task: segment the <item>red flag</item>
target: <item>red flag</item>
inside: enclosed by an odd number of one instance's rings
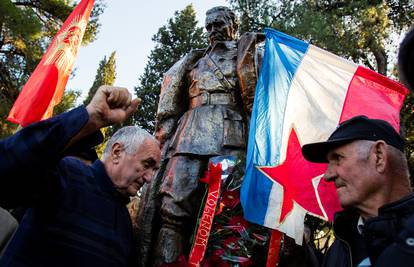
[[[53,112],[53,107],[59,103],[63,94],[67,81],[72,70],[77,51],[81,43],[94,2],[94,0],[82,0],[75,8],[56,35],[40,62],[21,91],[11,110],[7,119],[11,122],[25,126],[31,123],[50,117]]]

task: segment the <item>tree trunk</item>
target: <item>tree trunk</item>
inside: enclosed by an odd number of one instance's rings
[[[387,69],[388,61],[386,53],[384,49],[382,48],[371,48],[372,53],[373,52],[377,65],[377,71],[381,74],[385,76],[387,75]]]

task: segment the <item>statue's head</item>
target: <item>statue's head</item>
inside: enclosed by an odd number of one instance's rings
[[[414,26],[406,35],[402,43],[401,42],[398,58],[398,62],[400,78],[411,91],[414,92]]]
[[[239,22],[234,12],[227,7],[222,6],[218,6],[208,10],[206,13],[206,17],[205,26],[207,31],[210,44],[212,44],[218,41],[224,41],[235,40],[237,36],[238,26],[239,28]]]

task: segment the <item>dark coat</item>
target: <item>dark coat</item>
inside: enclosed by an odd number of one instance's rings
[[[0,141],[0,205],[8,207],[28,207],[17,231],[0,260],[0,266],[110,266],[127,266],[133,257],[132,234],[132,227],[129,215],[125,205],[128,198],[122,197],[115,188],[100,161],[96,161],[91,167],[71,157],[64,157],[63,151],[71,138],[77,134],[88,121],[89,116],[84,106],[55,117],[26,127],[13,136]],[[71,152],[80,151],[81,148],[90,147],[102,140],[101,133],[97,133],[83,139],[71,148]]]
[[[368,219],[362,229],[362,236],[357,233],[357,223],[359,216],[356,211],[350,210],[343,211],[336,214],[334,222],[334,231],[337,239],[329,249],[325,258],[323,266],[330,267],[352,266],[352,260],[355,264],[356,249],[364,248],[372,266],[391,266],[395,267],[414,266],[414,193],[398,201],[385,205],[379,209],[379,216]]]

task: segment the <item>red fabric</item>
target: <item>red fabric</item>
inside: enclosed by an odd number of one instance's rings
[[[189,259],[188,266],[196,267],[200,266],[200,264],[204,256],[207,246],[208,240],[210,233],[213,220],[219,196],[220,189],[221,185],[221,172],[222,174],[221,164],[214,165],[210,162],[209,169],[209,174],[204,177],[204,181],[208,181],[209,185],[208,194],[202,216],[201,217],[194,243],[190,253]]]
[[[281,241],[283,236],[282,232],[281,232],[277,230],[272,230],[272,233],[269,245],[266,267],[274,267],[278,266],[280,253]]]
[[[389,122],[398,132],[400,128],[400,110],[408,90],[400,84],[367,68],[359,66],[357,69],[349,86],[341,115],[339,123],[358,115],[365,115],[370,118],[381,119]],[[333,183],[328,183],[322,179],[318,186],[318,192],[328,217],[332,222],[335,211],[339,209],[339,200],[332,201],[331,195],[336,195],[336,190]]]
[[[283,201],[280,218],[280,222],[283,222],[286,217],[293,209],[293,202],[295,202],[309,212],[316,216],[325,217],[320,206],[322,204],[329,220],[332,221],[336,211],[340,210],[340,204],[337,198],[331,198],[337,193],[333,183],[329,183],[322,179],[317,186],[318,193],[320,200],[317,199],[313,185],[312,179],[321,175],[326,171],[326,164],[317,164],[306,161],[301,154],[301,147],[294,128],[290,134],[287,151],[286,160],[278,166],[268,167],[258,167],[265,175],[283,186]],[[399,116],[401,107],[408,90],[400,84],[364,67],[358,67],[348,88],[339,123],[358,115],[365,115],[371,118],[382,119],[388,121],[398,132],[400,123]],[[295,179],[290,179],[290,177],[295,177]]]
[[[283,201],[280,218],[280,222],[283,222],[286,217],[293,209],[293,202],[295,202],[311,213],[324,217],[323,213],[318,202],[312,182],[313,178],[318,176],[326,170],[326,164],[316,164],[305,160],[301,152],[301,147],[296,133],[293,128],[289,137],[286,159],[283,163],[274,167],[258,167],[262,171],[271,179],[282,185],[284,189],[283,194]],[[291,179],[291,177],[295,177],[295,179]]]
[[[75,8],[56,35],[47,50],[42,59],[23,88],[12,108],[7,119],[12,122],[25,126],[31,123],[50,117],[53,113],[53,109],[60,101],[64,91],[67,81],[72,70],[77,51],[81,43],[85,30],[94,2],[94,0],[82,0]]]
[[[355,116],[363,114],[370,118],[386,120],[399,132],[400,114],[400,110],[408,90],[400,84],[385,77],[369,69],[362,67],[358,67],[350,84],[348,89],[346,98],[342,112],[340,122],[347,120]]]

